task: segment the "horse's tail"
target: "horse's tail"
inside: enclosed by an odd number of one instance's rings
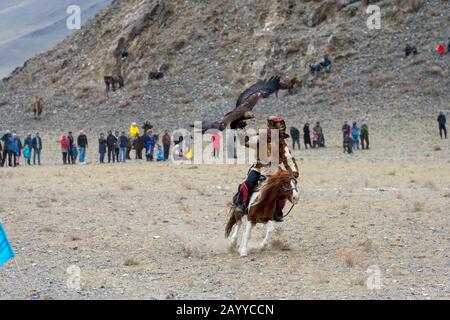
[[[236,206],[232,205],[229,215],[229,219],[226,225],[225,230],[225,238],[228,238],[231,232],[234,225],[236,224],[237,220],[235,214],[235,207]]]

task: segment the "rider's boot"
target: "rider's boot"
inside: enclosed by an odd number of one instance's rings
[[[237,213],[244,214],[246,210],[246,206],[245,203],[247,202],[248,194],[248,189],[245,183],[242,183],[239,188],[239,191],[236,198],[235,203],[235,212]]]
[[[274,218],[275,222],[283,222],[283,211],[282,211],[286,203],[286,199],[284,199],[278,201],[276,206]]]

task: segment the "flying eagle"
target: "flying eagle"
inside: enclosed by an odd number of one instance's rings
[[[225,115],[221,121],[202,121],[202,133],[203,133],[210,129],[216,129],[223,131],[229,124],[231,129],[242,129],[247,125],[245,120],[255,118],[252,110],[258,102],[260,98],[267,98],[278,90],[280,81],[280,77],[276,76],[273,76],[268,79],[263,80],[259,80],[254,84],[245,90],[239,97],[236,103],[236,107]],[[192,124],[191,127],[195,127]]]

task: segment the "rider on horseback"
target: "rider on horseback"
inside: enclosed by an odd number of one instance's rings
[[[263,162],[258,153],[257,160],[252,166],[245,181],[239,186],[239,190],[234,199],[235,211],[239,213],[244,213],[251,197],[252,193],[260,180],[264,180],[268,176],[274,174],[273,169],[279,170],[281,164],[284,164],[285,169],[291,172],[294,177],[298,179],[299,173],[298,166],[295,159],[293,157],[290,150],[285,141],[289,136],[286,132],[286,126],[284,120],[278,117],[270,117],[267,121],[268,128],[267,135],[267,159],[271,159],[271,150],[270,146],[271,134],[271,129],[279,130],[279,155],[278,159],[279,163],[275,165],[269,161]],[[275,213],[275,221],[279,222],[283,221],[283,214],[282,210],[285,204],[285,200],[278,202]],[[251,144],[259,145],[259,139],[257,135],[249,139],[256,138],[256,143],[251,143],[250,139],[246,144],[246,147],[251,147]]]
[[[133,122],[131,126],[130,127],[129,131],[130,133],[130,137],[133,139],[139,137],[140,132],[136,122]]]

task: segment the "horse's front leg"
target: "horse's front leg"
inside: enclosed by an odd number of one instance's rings
[[[250,241],[251,233],[251,232],[254,226],[254,224],[250,221],[249,221],[247,217],[247,222],[245,231],[241,241],[240,252],[240,256],[242,257],[246,257],[248,254],[248,248],[247,250],[249,239]]]
[[[238,239],[238,237],[241,225],[242,225],[242,220],[238,220],[240,221],[237,221],[232,234],[231,239],[231,247],[236,247]]]
[[[265,237],[262,242],[261,245],[261,249],[265,249],[267,246],[269,242],[269,240],[274,230],[275,226],[273,221],[269,221],[266,226],[266,233]]]

